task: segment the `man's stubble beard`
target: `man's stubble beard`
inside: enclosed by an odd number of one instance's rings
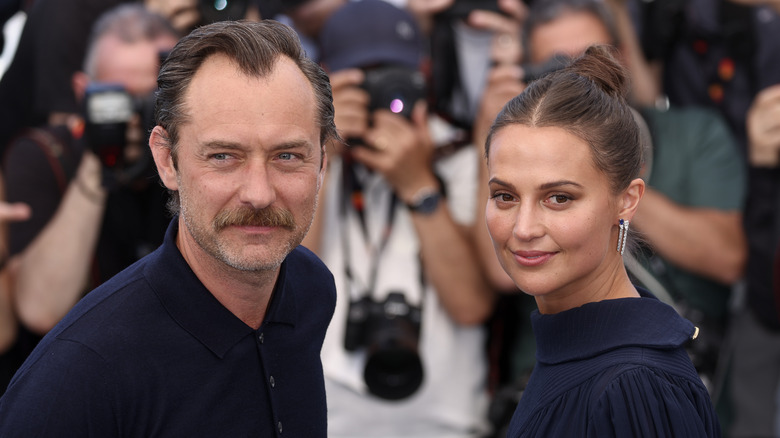
[[[310,218],[306,226],[302,228],[297,226],[292,213],[288,210],[271,207],[260,209],[254,209],[247,207],[221,211],[205,226],[194,219],[190,213],[191,209],[188,195],[180,190],[179,195],[180,204],[179,213],[184,220],[185,225],[196,243],[203,251],[218,261],[234,269],[245,272],[272,271],[278,269],[288,254],[299,245],[310,228],[313,222],[318,203],[318,196],[315,195],[313,208],[308,212]],[[232,248],[229,244],[220,238],[220,234],[225,228],[236,225],[247,225],[280,227],[290,232],[289,237],[279,246],[265,245],[268,252],[265,262],[255,258],[248,260],[239,254],[241,248]]]

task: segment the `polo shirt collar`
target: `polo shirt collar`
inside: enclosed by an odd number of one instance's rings
[[[641,298],[621,298],[586,304],[579,307],[555,314],[543,315],[536,310],[531,313],[531,320],[537,344],[537,360],[543,363],[554,364],[593,357],[608,351],[627,346],[637,346],[661,349],[672,349],[680,347],[690,339],[696,329],[691,322],[679,316],[675,309],[660,301],[644,289],[639,289]]]
[[[147,265],[145,273],[151,287],[173,320],[220,358],[243,338],[255,332],[247,325],[222,305],[200,281],[182,256],[176,244],[176,238],[178,230],[178,215],[169,224],[162,246],[152,255],[158,259]],[[284,286],[287,273],[288,260],[286,259],[282,264],[263,325],[270,322],[294,325],[296,309],[293,295],[287,292]]]

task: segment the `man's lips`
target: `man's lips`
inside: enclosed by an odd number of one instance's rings
[[[522,266],[531,267],[542,265],[548,261],[557,254],[556,252],[534,251],[512,251],[516,262]]]

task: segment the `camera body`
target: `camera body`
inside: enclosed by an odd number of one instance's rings
[[[389,400],[400,400],[413,394],[422,384],[424,373],[418,347],[422,312],[420,308],[410,305],[402,292],[390,292],[383,302],[377,302],[368,296],[350,301],[344,342],[347,351],[356,351],[364,347],[367,356],[364,371],[364,380],[370,392],[378,397]]]
[[[423,74],[419,70],[397,65],[384,65],[364,70],[365,78],[361,86],[367,91],[370,97],[369,110],[386,109],[410,119],[415,102],[426,99],[426,80]]]
[[[83,109],[85,124],[85,138],[87,146],[99,157],[104,169],[111,171],[107,174],[112,176],[113,182],[127,183],[139,176],[149,166],[148,148],[142,146],[141,157],[133,163],[125,163],[125,155],[127,144],[127,131],[131,121],[135,115],[140,116],[141,128],[147,137],[154,124],[154,113],[155,97],[153,93],[140,98],[132,97],[121,84],[93,82],[88,85],[85,94]]]

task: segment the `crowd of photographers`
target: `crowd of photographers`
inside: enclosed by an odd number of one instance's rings
[[[345,143],[328,144],[329,164],[314,225],[304,241],[334,273],[339,299],[322,351],[328,402],[329,436],[500,437],[534,361],[528,314],[536,305],[514,286],[498,264],[483,221],[487,193],[482,156],[485,133],[501,106],[533,79],[555,69],[593,43],[614,44],[632,75],[632,105],[648,139],[645,178],[649,185],[644,207],[633,223],[646,239],[641,252],[625,261],[634,280],[674,306],[703,330],[702,341],[689,351],[718,408],[725,436],[780,436],[780,292],[776,254],[780,240],[780,14],[775,3],[758,0],[379,0],[251,0],[218,2],[190,0],[35,0],[10,2],[28,16],[12,62],[0,81],[0,142],[3,198],[0,208],[0,393],[31,349],[85,293],[160,245],[168,221],[165,191],[156,180],[146,143],[153,121],[153,96],[159,64],[178,39],[199,24],[228,19],[277,19],[295,27],[309,55],[323,66],[331,78],[337,128]]]

